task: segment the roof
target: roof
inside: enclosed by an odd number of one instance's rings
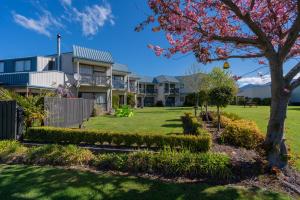
[[[96,49],[91,49],[74,45],[73,46],[73,57],[83,59],[95,61],[102,62],[106,63],[113,64],[113,59],[111,53],[103,51],[95,50]]]
[[[146,83],[153,83],[153,77],[143,76],[141,76],[139,82]]]
[[[118,63],[114,63],[112,67],[112,70],[124,72],[130,72],[127,65],[120,64]]]
[[[140,79],[140,76],[134,73],[131,73],[129,77],[133,79]]]
[[[163,75],[155,77],[154,82],[159,83],[167,82],[178,83],[179,81],[179,80],[175,78],[177,77],[170,76]]]

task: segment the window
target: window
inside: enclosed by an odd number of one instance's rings
[[[93,70],[92,66],[82,65],[80,65],[80,74],[92,75],[93,74]]]
[[[180,89],[184,89],[184,84],[182,82],[180,85]]]
[[[15,71],[19,72],[24,71],[30,71],[31,67],[31,61],[29,60],[23,60],[19,61],[16,61],[15,64]]]
[[[4,62],[0,62],[0,73],[3,72],[4,72]]]
[[[96,93],[95,98],[96,96],[96,103],[99,104],[106,104],[107,98],[107,97],[106,93]]]

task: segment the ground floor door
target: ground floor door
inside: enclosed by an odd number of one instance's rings
[[[155,105],[155,101],[154,97],[145,97],[144,100],[144,106],[154,106]]]
[[[121,106],[125,104],[125,100],[124,95],[119,95],[119,105]]]
[[[142,107],[142,97],[137,97],[137,107]]]
[[[167,97],[165,104],[167,106],[172,107],[170,106],[175,106],[175,97]]]

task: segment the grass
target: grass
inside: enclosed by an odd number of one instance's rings
[[[105,116],[101,116],[93,118],[84,124],[86,128],[93,129],[109,130],[131,132],[147,133],[168,134],[181,134],[183,131],[182,124],[180,118],[184,112],[192,112],[191,108],[158,108],[152,107],[154,108],[135,109],[133,117],[125,117]]]
[[[120,199],[124,200],[145,199],[143,200],[152,199],[175,199],[179,200],[188,199],[219,200],[217,199],[227,200],[238,199],[242,200],[251,199],[278,200],[289,199],[289,197],[279,193],[275,193],[257,188],[248,188],[232,186],[211,186],[204,184],[185,184],[167,183],[130,176],[113,176],[107,173],[94,173],[75,170],[68,170],[60,168],[17,165],[0,165],[0,193],[1,199],[10,200],[33,199],[51,200],[52,199],[62,199],[66,200],[71,199],[85,200],[90,199]]]
[[[289,145],[292,151],[292,153],[299,156],[300,154],[300,137],[299,133],[300,127],[300,107],[294,106],[289,106],[288,110],[285,130],[286,128],[286,136],[287,142]],[[254,120],[258,125],[261,130],[265,133],[266,133],[267,129],[267,124],[268,124],[270,108],[266,106],[253,107],[251,108],[247,107],[245,108],[241,106],[230,106],[222,110],[229,112],[235,113],[242,117],[242,118]],[[296,167],[299,171],[300,169],[300,159],[296,159]]]
[[[90,119],[89,121],[85,123],[86,128],[108,130],[132,132],[167,134],[182,134],[183,131],[180,119],[184,112],[193,112],[192,108],[154,108],[137,109],[134,116],[129,118],[119,118],[112,116],[101,116]],[[297,135],[300,129],[300,122],[299,117],[300,111],[300,107],[294,106],[289,106],[286,124],[286,138],[294,154],[299,155],[300,153],[300,136]],[[269,107],[267,106],[252,107],[252,108],[240,106],[228,106],[224,111],[235,113],[246,119],[250,119],[255,121],[261,129],[262,131],[266,132],[269,115]],[[300,158],[296,162],[296,166],[300,171]]]

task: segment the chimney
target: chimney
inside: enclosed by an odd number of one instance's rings
[[[60,66],[61,68],[60,64],[61,60],[60,58],[61,54],[61,44],[59,43],[61,43],[60,39],[61,41],[61,36],[58,32],[57,37],[57,70],[60,71]]]

